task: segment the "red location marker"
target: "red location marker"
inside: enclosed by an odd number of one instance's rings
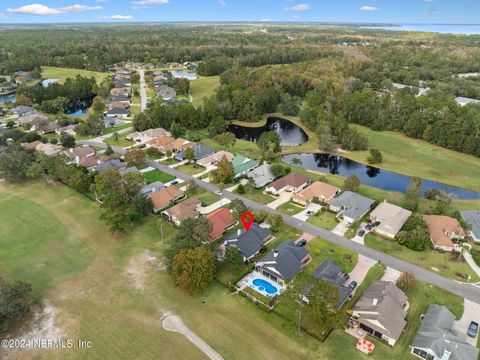
[[[248,232],[251,226],[254,221],[254,216],[252,213],[248,212],[244,212],[241,216],[241,218],[240,219],[247,232]]]

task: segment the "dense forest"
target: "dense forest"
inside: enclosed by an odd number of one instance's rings
[[[104,70],[110,65],[124,60],[159,65],[170,62],[197,61],[199,75],[220,75],[220,85],[213,96],[205,100],[202,108],[185,105],[164,106],[160,101],[151,102],[147,112],[135,120],[136,127],[142,129],[152,126],[170,127],[173,123],[186,128],[205,128],[215,119],[257,121],[263,114],[278,111],[291,115],[298,115],[309,128],[317,132],[321,147],[328,150],[336,143],[349,150],[367,149],[367,142],[349,123],[356,123],[378,130],[392,130],[458,151],[480,156],[480,107],[475,105],[459,106],[453,99],[458,96],[480,99],[480,77],[459,78],[456,74],[480,71],[480,36],[444,35],[429,33],[393,32],[346,27],[325,27],[313,25],[193,25],[153,25],[16,27],[4,28],[0,33],[0,74],[9,75],[18,70],[32,70],[44,65],[71,67],[94,70]],[[41,90],[19,89],[20,93],[39,103],[56,99],[65,90],[64,98],[74,98],[76,92],[96,94],[100,90],[78,79],[74,92],[55,86],[49,87],[50,94]],[[417,87],[429,87],[427,95],[416,96]],[[400,83],[413,87],[396,90],[392,83]]]

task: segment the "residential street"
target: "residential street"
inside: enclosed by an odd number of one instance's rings
[[[246,206],[254,210],[263,210],[268,213],[281,215],[285,223],[296,228],[332,243],[343,247],[402,272],[409,270],[413,272],[418,279],[426,282],[459,295],[480,304],[480,288],[470,284],[466,284],[446,278],[433,272],[365,246],[352,241],[334,233],[288,215],[280,213],[276,210],[241,196],[241,195],[224,190],[223,197],[230,200],[237,199],[243,200]],[[195,180],[199,186],[209,191],[214,192],[219,189],[216,185],[200,180],[179,171],[158,163],[152,160],[146,160],[148,165],[157,169],[186,181]],[[89,141],[80,141],[77,143],[101,147],[107,147],[104,143]],[[121,154],[125,154],[126,150],[116,147],[112,147],[113,150]]]
[[[145,80],[145,74],[143,69],[139,69],[140,81],[140,98],[141,112],[145,111],[145,110],[147,107],[147,96]]]

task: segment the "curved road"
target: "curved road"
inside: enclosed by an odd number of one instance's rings
[[[270,214],[277,214],[281,215],[285,223],[296,228],[332,243],[346,248],[402,272],[409,270],[415,274],[416,278],[461,296],[467,299],[480,304],[480,288],[471,284],[467,284],[446,278],[433,272],[412,264],[408,262],[394,257],[357,243],[311,224],[279,212],[264,205],[243,197],[238,194],[223,189],[223,197],[230,200],[239,199],[243,201],[248,207],[254,210],[263,210]],[[212,192],[220,190],[216,185],[202,181],[191,176],[169,167],[147,159],[146,164],[185,181],[195,180],[200,187]],[[89,141],[79,141],[80,144],[88,144],[99,147],[107,147],[104,143]],[[113,151],[123,154],[127,151],[122,148],[113,147]]]

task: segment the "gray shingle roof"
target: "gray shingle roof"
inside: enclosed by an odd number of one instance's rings
[[[474,234],[477,239],[480,239],[480,210],[463,210],[465,211],[460,211],[460,213],[462,217],[471,227],[471,232]]]
[[[327,259],[318,267],[313,271],[312,276],[319,280],[327,281],[338,287],[339,291],[339,300],[337,304],[337,308],[341,307],[353,290],[348,287],[342,286],[345,282],[340,268],[332,259]]]
[[[195,146],[194,145],[195,156],[195,160],[198,160],[210,155],[214,153],[214,151],[210,148],[206,146],[199,144]],[[175,155],[175,158],[182,161],[185,159],[185,155],[184,150],[182,150]]]
[[[371,199],[350,191],[345,191],[331,202],[331,206],[337,207],[341,207],[345,209],[344,214],[346,216],[354,219],[358,219],[371,209],[375,201]]]
[[[263,164],[248,173],[248,177],[254,181],[256,187],[262,187],[271,182],[275,179],[275,178],[271,171],[270,166],[269,164]]]
[[[257,267],[261,267],[263,271],[283,280],[290,280],[298,273],[302,271],[301,262],[308,255],[308,251],[303,247],[298,247],[291,241],[280,244],[276,249],[271,251],[257,263]]]
[[[226,247],[230,246],[234,246],[238,248],[242,255],[247,259],[249,259],[257,253],[261,248],[267,238],[271,236],[270,230],[260,227],[255,221],[248,232],[243,229],[240,235],[235,234],[230,236],[226,238],[224,243]]]
[[[92,170],[100,173],[100,172],[111,169],[122,169],[126,167],[126,164],[116,159],[115,159],[96,165]]]
[[[449,360],[477,360],[480,350],[466,343],[466,335],[458,332],[452,329],[456,317],[444,306],[433,304],[428,307],[427,312],[422,320],[420,327],[411,346],[414,347],[432,350],[440,359],[445,351],[451,352]]]

